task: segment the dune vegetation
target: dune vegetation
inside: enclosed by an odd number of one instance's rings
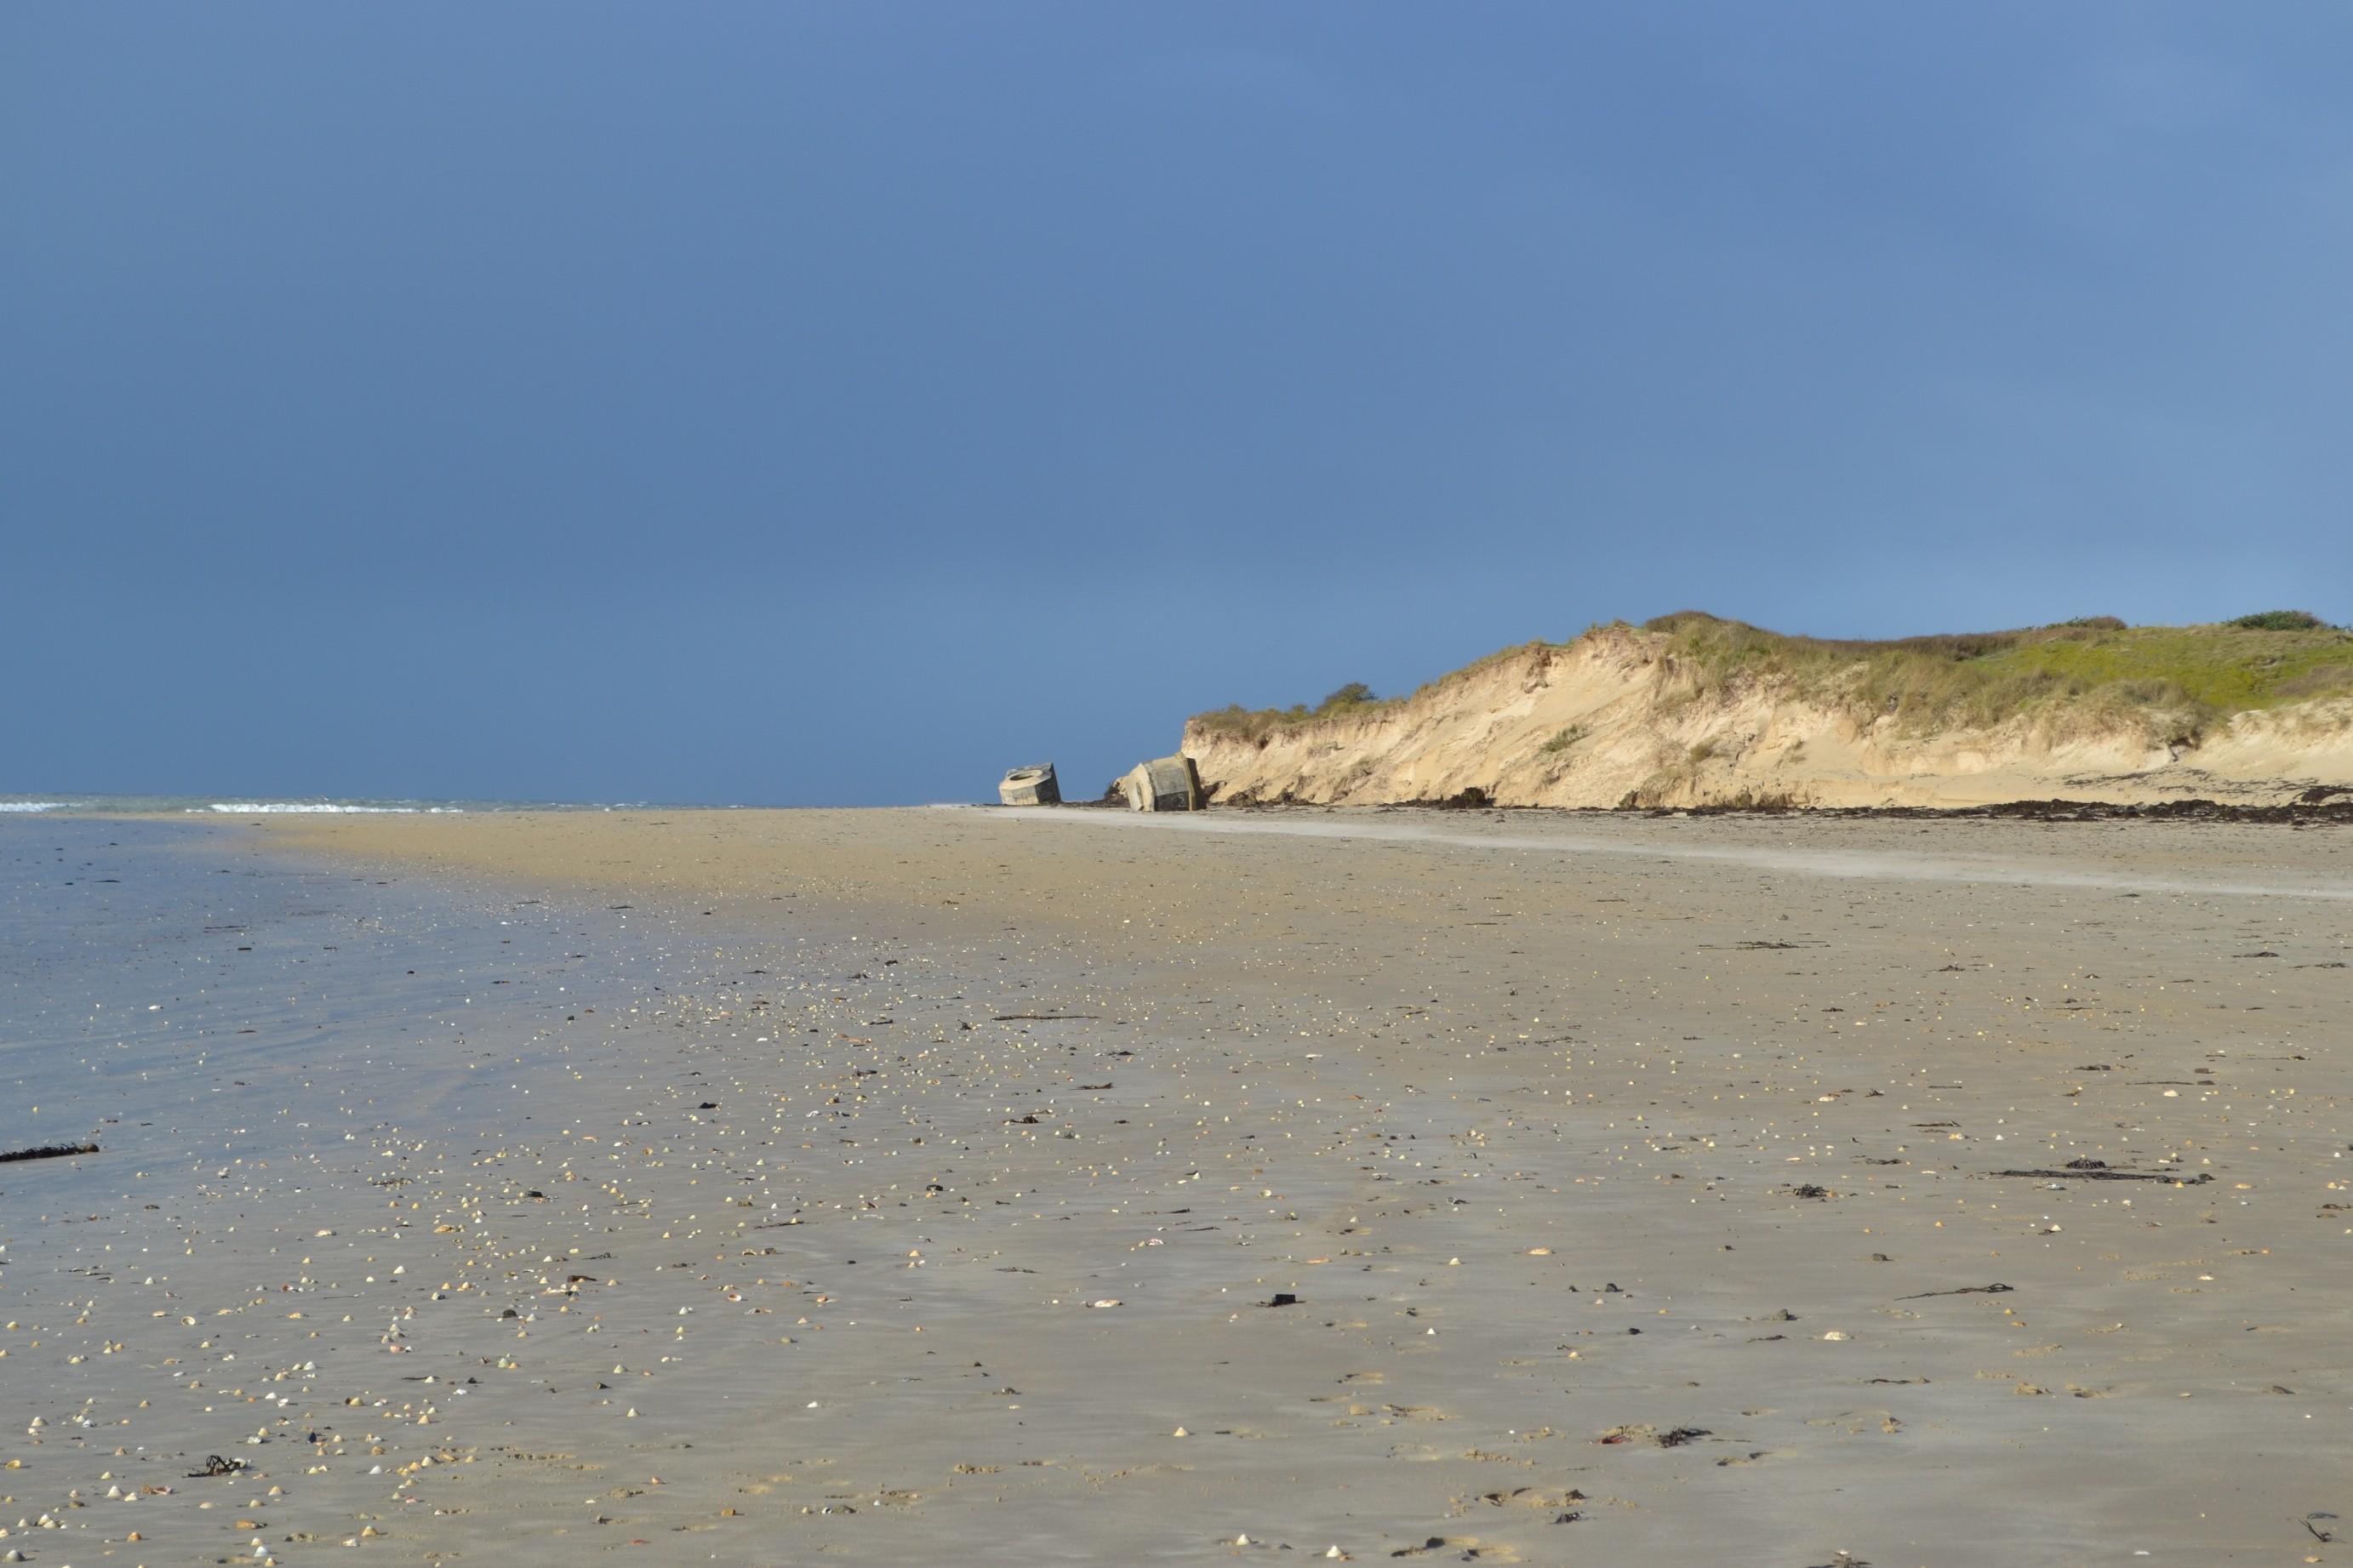
[[[1365,682],[1352,682],[1335,690],[1314,707],[1299,703],[1288,709],[1248,710],[1238,704],[1196,716],[1190,722],[1212,732],[1256,742],[1270,735],[1333,721],[1360,719],[1399,705],[1403,699],[1379,699]]]

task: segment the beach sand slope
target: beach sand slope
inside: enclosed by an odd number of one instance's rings
[[[79,967],[64,940],[19,973],[8,1025],[45,1065],[41,1126],[100,1127],[105,1155],[5,1168],[9,1300],[0,1383],[32,1428],[9,1439],[5,1544],[60,1561],[305,1560],[346,1540],[408,1560],[642,1553],[661,1561],[1075,1562],[1273,1558],[1926,1563],[2325,1560],[2352,1440],[2335,1283],[2353,1238],[2343,1105],[2353,860],[2339,832],[2200,824],[1708,820],[1341,812],[1147,821],[1090,812],[915,811],[510,816],[275,824],[215,856],[249,883],[231,919],[185,901],[170,954]],[[53,866],[22,884],[11,915],[79,908]],[[121,884],[157,875],[164,849],[116,850]],[[191,1479],[211,1452],[248,1469]]]

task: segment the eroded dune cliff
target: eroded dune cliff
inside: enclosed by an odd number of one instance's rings
[[[2353,784],[2353,637],[2325,626],[2130,628],[2111,621],[1968,637],[1859,645],[1790,638],[1689,612],[1646,625],[1599,626],[1567,644],[1533,644],[1490,658],[1399,700],[1378,701],[1347,689],[1315,710],[1205,713],[1187,724],[1183,742],[1217,803],[1388,804],[1478,795],[1500,805],[1579,806],[1744,805],[1963,806],[2057,796],[2133,804],[2193,798],[2269,804]]]

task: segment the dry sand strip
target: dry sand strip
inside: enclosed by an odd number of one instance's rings
[[[1505,826],[1522,813],[1499,809],[1474,812],[1470,829],[1432,824],[1430,818],[1452,814],[1417,808],[1385,807],[1370,810],[1252,808],[1188,816],[1138,816],[1109,811],[1024,812],[1014,821],[1165,833],[1266,835],[1464,847],[1510,853],[1683,859],[1801,876],[1886,881],[1999,882],[2015,887],[2353,902],[2353,886],[2324,868],[2276,867],[2255,879],[2207,868],[2201,876],[2155,876],[2113,860],[2086,867],[2008,843],[2005,853],[1925,853],[1916,844],[1862,849],[1819,846],[1821,824],[1806,821],[1802,834],[1786,828],[1761,844],[1754,828],[1774,819],[1759,816],[1746,833],[1712,834],[1688,815],[1648,814],[1631,826],[1573,811],[1535,816],[1549,830],[1530,835]],[[1941,824],[1953,837],[1967,835],[1966,825]]]
[[[622,1556],[752,1563],[1282,1559],[1928,1564],[2330,1561],[2352,1428],[2337,1283],[2353,1241],[2345,1118],[2348,931],[2341,903],[2224,889],[2345,887],[2353,859],[2336,833],[2210,825],[1426,819],[1420,839],[1041,828],[1012,813],[568,814],[300,824],[237,850],[258,889],[234,922],[191,906],[168,961],[158,913],[128,973],[45,949],[9,992],[11,1037],[50,1049],[41,1114],[12,1148],[100,1125],[104,1156],[10,1167],[2,1392],[40,1423],[8,1449],[5,1547],[53,1563]],[[2001,879],[1814,874],[1789,855],[2006,868]],[[59,921],[88,885],[22,893],[10,914]],[[1604,835],[1618,852],[1447,840]],[[145,847],[115,869],[127,886],[195,851]],[[190,1479],[211,1452],[248,1470]]]

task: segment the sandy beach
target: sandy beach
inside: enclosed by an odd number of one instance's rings
[[[2353,851],[2337,827],[1356,810],[1138,819],[1107,812],[944,810],[511,814],[181,823],[94,816],[5,822],[6,1147],[92,1140],[100,1154],[0,1165],[0,1385],[7,1408],[0,1548],[43,1564],[356,1561],[1000,1563],[1315,1559],[1905,1565],[2336,1562],[2353,1441],[2341,1278],[2353,1250],[2345,1027],[2353,968]]]

